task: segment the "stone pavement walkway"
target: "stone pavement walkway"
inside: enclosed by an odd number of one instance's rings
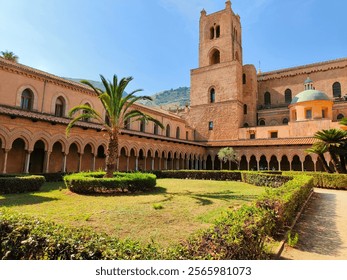
[[[292,232],[299,234],[299,241],[294,249],[286,245],[281,255],[281,259],[300,260],[347,260],[347,191],[343,191],[319,189],[316,189],[295,227]]]

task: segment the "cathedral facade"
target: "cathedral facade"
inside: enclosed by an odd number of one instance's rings
[[[313,134],[319,130],[340,127],[339,120],[347,115],[347,58],[263,73],[258,73],[253,65],[243,65],[241,18],[233,12],[230,1],[226,1],[225,10],[210,14],[203,10],[200,17],[199,67],[191,71],[191,103],[183,113],[176,114],[157,108],[151,108],[138,104],[134,106],[164,123],[164,131],[152,124],[137,122],[125,125],[121,132],[120,141],[119,170],[205,169],[280,170],[323,170],[316,155],[309,155],[304,151],[314,143]],[[105,168],[105,154],[107,139],[100,124],[92,120],[81,121],[72,129],[70,137],[66,138],[65,129],[68,123],[67,112],[76,105],[87,104],[105,114],[97,96],[86,86],[36,69],[0,58],[0,173],[17,173],[72,172],[84,170],[96,170]],[[223,147],[233,147],[238,154],[239,165],[220,162],[216,154]]]

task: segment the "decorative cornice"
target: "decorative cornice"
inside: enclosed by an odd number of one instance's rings
[[[88,86],[72,81],[54,75],[34,68],[18,63],[9,61],[0,57],[0,69],[12,73],[30,78],[44,82],[44,81],[49,82],[56,85],[76,91],[95,96],[95,93]]]
[[[339,59],[333,60],[304,65],[295,67],[271,71],[258,74],[257,77],[258,82],[262,82],[262,81],[278,79],[297,76],[300,75],[305,75],[318,72],[323,72],[338,69],[347,68],[347,58],[341,58]]]

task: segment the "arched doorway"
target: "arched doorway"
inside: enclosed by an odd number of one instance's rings
[[[262,155],[260,158],[259,165],[259,169],[262,170],[268,170],[268,163],[265,155]]]
[[[45,150],[45,145],[43,141],[40,140],[35,143],[33,152],[31,153],[29,167],[29,173],[35,174],[44,172]]]
[[[70,146],[68,155],[67,156],[67,170],[66,170],[68,173],[73,172],[78,172],[79,168],[79,157],[78,148],[76,143],[72,143]]]
[[[279,163],[276,156],[273,155],[271,158],[269,165],[271,171],[272,170],[279,170]]]
[[[257,169],[257,161],[255,156],[253,154],[250,159],[249,166],[250,170],[252,170],[256,171]]]
[[[25,161],[26,157],[25,144],[24,140],[20,138],[17,138],[12,144],[11,150],[10,150],[8,154],[7,171],[9,173],[20,173],[24,172]]]
[[[49,172],[54,172],[52,173],[58,172],[62,172],[63,170],[63,151],[62,153],[63,148],[62,144],[59,142],[55,142],[57,143],[54,143],[50,157]]]
[[[240,163],[240,170],[248,170],[248,166],[247,159],[245,155],[244,154],[241,158]]]
[[[83,171],[88,171],[93,170],[93,157],[94,157],[92,153],[92,148],[90,144],[87,144],[84,149],[83,156],[82,164],[81,169]]]
[[[295,155],[293,158],[292,163],[292,170],[295,171],[302,171],[302,166],[299,156]]]
[[[315,171],[314,168],[314,163],[311,156],[309,155],[308,154],[305,158],[304,165],[304,171]]]
[[[209,155],[207,156],[206,165],[206,169],[208,170],[212,170],[213,169],[212,166],[212,160],[211,155]]]
[[[285,155],[283,155],[280,163],[281,169],[283,171],[290,171],[290,163],[287,156]]]

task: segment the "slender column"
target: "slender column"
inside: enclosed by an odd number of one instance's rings
[[[164,162],[164,169],[167,170],[168,168],[168,161],[165,157]]]
[[[128,173],[129,169],[129,160],[130,160],[129,156],[127,156],[126,165],[126,170]]]
[[[7,166],[8,152],[10,151],[9,149],[5,149],[4,152],[5,152],[4,155],[4,160],[2,173],[5,174],[7,173]]]
[[[161,170],[163,170],[161,168],[162,162],[162,158],[159,157],[159,164],[158,169]]]
[[[46,150],[45,157],[45,168],[44,172],[46,173],[50,173],[49,172],[50,158],[51,152],[47,151]]]
[[[92,167],[92,171],[95,171],[96,167],[96,155],[93,154]],[[117,163],[117,168],[119,166]],[[116,161],[119,161],[119,157],[118,160]]]
[[[203,160],[203,170],[206,170],[207,169],[207,165],[206,160]]]
[[[82,168],[82,161],[83,153],[80,153],[79,156],[78,171],[79,172],[81,172]]]
[[[155,160],[154,157],[152,157],[151,162],[151,170],[155,170],[154,169]]]
[[[215,170],[214,162],[216,161],[212,160],[212,170]]]
[[[302,168],[301,172],[302,171],[305,171],[304,165],[304,161],[301,162]]]
[[[144,171],[148,170],[147,169],[146,162],[147,161],[147,157],[144,157]]]
[[[135,171],[138,171],[138,167],[139,163],[138,157],[136,157],[135,162]]]
[[[30,158],[31,156],[32,151],[27,151],[25,162],[24,171],[24,173],[29,173]]]
[[[250,168],[250,163],[249,160],[248,162],[246,158],[247,165],[247,169],[249,172]]]
[[[271,169],[270,168],[270,165],[269,167],[270,162],[268,160],[267,162],[267,170]]]
[[[64,153],[63,157],[62,170],[63,173],[66,173],[67,169],[66,171],[67,163],[67,154]]]
[[[260,168],[260,160],[258,160],[257,163],[257,169],[259,172]]]

